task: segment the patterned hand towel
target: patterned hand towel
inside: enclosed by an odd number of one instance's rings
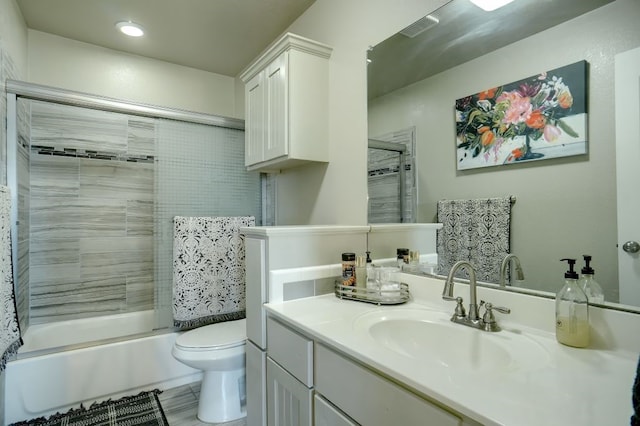
[[[442,200],[437,203],[437,220],[444,225],[437,233],[438,272],[444,275],[448,274],[451,268],[457,261],[464,260],[468,261],[475,267],[477,280],[494,283],[499,283],[501,262],[510,251],[510,237],[511,197],[465,200]],[[460,278],[469,278],[465,269],[459,269],[456,274]]]
[[[212,323],[245,318],[245,257],[244,238],[239,232],[239,227],[255,226],[255,217],[178,217],[174,217],[173,279],[173,306],[174,326],[184,330]]]

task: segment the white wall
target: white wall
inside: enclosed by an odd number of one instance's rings
[[[0,40],[2,46],[11,57],[20,75],[26,75],[27,65],[27,57],[26,53],[27,47],[27,30],[24,20],[15,0],[0,0]]]
[[[538,284],[541,290],[559,290],[565,268],[558,260],[564,257],[579,257],[583,254],[593,254],[597,280],[604,284],[617,283],[616,210],[615,168],[614,54],[640,45],[640,3],[636,0],[619,0],[593,12],[373,101],[369,108],[370,137],[411,126],[416,126],[419,212],[418,221],[433,221],[436,215],[436,204],[439,199],[474,198],[510,195],[517,195],[517,202],[513,208],[512,233],[512,251],[522,259],[528,281]],[[502,167],[494,167],[462,172],[456,172],[454,107],[456,99],[581,60],[589,62],[588,106],[589,110],[588,155]],[[617,297],[617,291],[612,291],[606,297]]]
[[[243,118],[236,109],[236,82],[234,78],[117,51],[29,29],[28,36],[29,81],[34,83],[143,103],[236,118]]]
[[[288,170],[279,175],[277,180],[278,194],[278,224],[348,224],[361,225],[367,222],[366,198],[367,192],[366,171],[367,121],[366,88],[366,51],[369,46],[374,45],[445,3],[445,0],[317,0],[288,30],[294,33],[325,43],[333,47],[330,66],[329,164],[312,166]]]
[[[330,164],[289,170],[278,176],[278,224],[366,224],[366,143],[367,139],[366,92],[366,49],[447,2],[440,0],[317,0],[288,30],[330,45],[334,48],[330,64]],[[242,86],[234,79],[131,55],[29,30],[29,81],[37,83],[130,100],[240,118],[244,116]]]

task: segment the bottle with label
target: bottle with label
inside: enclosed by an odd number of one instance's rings
[[[565,280],[564,285],[560,291],[556,294],[556,338],[558,342],[569,346],[582,348],[589,346],[590,336],[590,331],[588,307],[588,300],[586,295],[580,287],[578,283],[578,275],[574,270],[576,259],[562,259],[562,261],[567,261],[569,265],[569,270],[564,274]]]
[[[406,266],[404,265],[409,263],[409,254],[410,250],[407,248],[397,248],[397,264],[398,268],[402,269]]]
[[[355,263],[355,267],[356,287],[362,288],[366,288],[367,284],[367,268],[366,257],[363,255],[357,255]]]
[[[342,253],[342,286],[355,286],[356,279],[355,274],[355,261],[356,257],[355,253]]]
[[[596,303],[600,304],[604,303],[604,294],[602,288],[594,277],[595,270],[589,266],[593,256],[587,255],[583,255],[585,265],[581,271],[581,276],[578,283],[580,287],[586,295],[590,304]]]

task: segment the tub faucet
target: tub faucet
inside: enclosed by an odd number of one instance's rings
[[[512,260],[515,264],[516,280],[524,280],[524,274],[518,257],[514,254],[508,254],[503,260],[501,265],[500,274],[500,281],[499,283],[500,287],[505,287],[507,269],[509,265],[509,261]]]
[[[510,309],[502,307],[493,306],[490,302],[486,304],[484,317],[480,318],[479,313],[479,307],[483,305],[485,301],[481,301],[479,306],[477,302],[476,285],[476,274],[472,264],[466,261],[458,261],[452,267],[448,275],[443,289],[442,298],[449,301],[456,301],[457,304],[453,315],[450,321],[460,324],[480,329],[486,331],[500,331],[500,328],[495,320],[493,313],[494,310],[506,314],[510,313]],[[455,272],[462,267],[466,268],[469,275],[469,284],[470,294],[469,313],[466,314],[463,304],[463,298],[453,296],[454,278]]]

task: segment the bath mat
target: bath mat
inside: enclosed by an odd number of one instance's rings
[[[157,396],[162,391],[154,390],[122,398],[115,401],[107,401],[93,404],[87,409],[82,406],[63,414],[55,414],[47,418],[41,418],[15,423],[10,426],[113,426],[169,426]]]

